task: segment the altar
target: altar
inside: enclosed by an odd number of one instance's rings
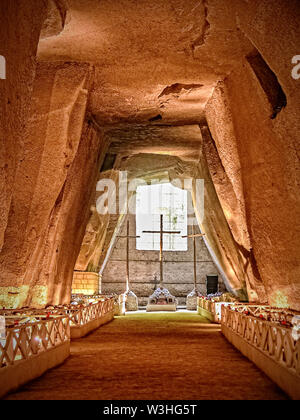
[[[177,310],[177,302],[175,297],[171,295],[169,291],[161,286],[149,297],[149,300],[146,309],[147,312],[162,311],[173,311],[173,312]]]

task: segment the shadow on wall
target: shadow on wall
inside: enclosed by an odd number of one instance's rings
[[[287,99],[285,94],[279,82],[277,77],[273,71],[272,71],[259,52],[254,53],[256,54],[246,57],[262,87],[267,97],[272,109],[271,119],[275,119],[280,112],[287,104]]]

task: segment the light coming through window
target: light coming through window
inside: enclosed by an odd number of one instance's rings
[[[187,251],[188,247],[186,238],[182,239],[182,235],[187,235],[187,191],[177,188],[170,184],[159,184],[148,186],[139,186],[137,190],[136,225],[137,236],[141,236],[137,240],[137,250],[160,250],[160,234],[143,234],[143,231],[160,231],[160,215],[163,214],[164,230],[173,231],[181,231],[180,235],[169,234],[164,234],[164,251]]]

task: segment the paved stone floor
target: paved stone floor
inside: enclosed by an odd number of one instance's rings
[[[117,318],[112,322],[102,327],[85,338],[72,342],[70,358],[63,364],[22,388],[19,392],[9,395],[7,399],[108,399],[112,400],[123,399],[154,399],[158,400],[179,399],[286,399],[286,395],[258,369],[227,342],[220,332],[220,327],[209,323],[195,313],[177,312],[179,313],[137,313]]]

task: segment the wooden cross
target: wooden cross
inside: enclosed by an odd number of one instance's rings
[[[197,254],[196,243],[196,238],[205,236],[205,234],[195,234],[194,231],[194,224],[192,227],[192,234],[190,235],[182,236],[182,238],[193,238],[194,259],[194,289],[197,290],[197,257],[196,252]]]
[[[163,215],[160,215],[160,230],[158,231],[143,231],[143,233],[150,234],[148,233],[155,234],[160,234],[160,288],[163,288],[163,234],[179,234],[182,232],[180,231],[164,231],[163,226]]]
[[[127,239],[126,248],[126,294],[130,289],[130,281],[129,262],[129,239],[135,238],[140,238],[140,236],[138,236],[130,235],[130,223],[128,219],[127,224],[127,235],[123,236],[116,236],[119,238],[125,238]]]

